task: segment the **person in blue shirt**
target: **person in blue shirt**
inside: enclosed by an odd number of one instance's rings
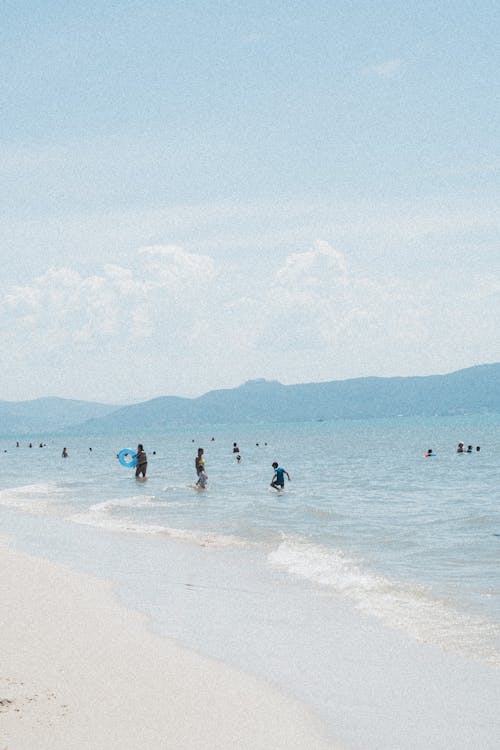
[[[277,462],[273,462],[272,466],[274,470],[274,475],[270,486],[278,490],[282,490],[284,487],[284,476],[285,474],[290,482],[290,477],[287,471],[279,466]]]

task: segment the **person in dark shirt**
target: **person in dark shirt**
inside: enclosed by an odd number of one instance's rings
[[[142,444],[138,444],[137,449],[136,458],[137,456],[137,462],[135,474],[136,477],[146,477],[147,465],[147,455],[144,449]]]

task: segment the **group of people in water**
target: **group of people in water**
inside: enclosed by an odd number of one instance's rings
[[[205,464],[204,449],[200,447],[197,451],[195,458],[195,468],[197,479],[196,483],[194,487],[200,490],[205,490],[208,483],[208,477]],[[142,444],[138,444],[135,456],[135,478],[146,478],[148,460],[147,455]],[[272,462],[272,467],[274,471],[270,486],[279,491],[284,490],[285,478],[285,474],[290,482],[289,473],[276,462]],[[233,454],[235,454],[237,462],[240,463],[241,459],[240,451],[236,441],[233,445]],[[64,447],[62,457],[68,456],[67,451]]]
[[[197,456],[195,458],[195,468],[197,476],[196,488],[202,490],[206,489],[208,478],[205,467],[204,448],[198,448]],[[272,466],[274,470],[274,474],[270,486],[280,491],[284,488],[285,481],[284,480],[285,474],[290,482],[290,477],[287,471],[279,466],[278,462],[273,462]],[[241,460],[241,455],[236,441],[233,445],[233,454],[236,454],[236,459],[239,464]]]
[[[457,453],[473,453],[473,447],[472,445],[468,445],[466,450],[463,442],[459,442],[458,445],[457,449]],[[480,451],[480,446],[476,446],[475,451],[478,452]]]
[[[457,454],[462,454],[466,453],[470,454],[474,452],[474,449],[472,445],[468,445],[466,449],[464,442],[459,442],[456,450]],[[437,455],[430,447],[424,455],[424,457],[433,457]],[[479,445],[475,447],[475,453],[479,453],[481,449]]]

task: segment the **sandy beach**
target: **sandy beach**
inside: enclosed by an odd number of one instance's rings
[[[210,661],[150,632],[144,617],[121,606],[108,584],[61,566],[13,550],[5,539],[0,546],[1,579],[0,750],[109,750],[227,748],[309,750],[339,747],[326,736],[318,720],[303,706],[266,683],[215,661]]]

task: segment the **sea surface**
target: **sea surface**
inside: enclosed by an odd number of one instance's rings
[[[186,428],[155,434],[77,438],[38,435],[26,440],[0,439],[0,519],[3,533],[21,548],[112,580],[125,602],[146,613],[152,627],[194,649],[260,675],[307,702],[351,748],[498,748],[500,687],[500,416],[477,415],[465,417],[349,421]],[[142,441],[149,458],[147,481],[140,481],[115,458],[122,448],[134,449]],[[195,490],[194,457],[199,446],[204,448],[209,482],[206,491]],[[281,493],[269,487],[275,460],[289,472],[291,479]],[[456,454],[459,441],[473,445],[473,454]],[[240,464],[231,450],[236,440],[240,449]],[[425,459],[429,447],[437,454]]]

